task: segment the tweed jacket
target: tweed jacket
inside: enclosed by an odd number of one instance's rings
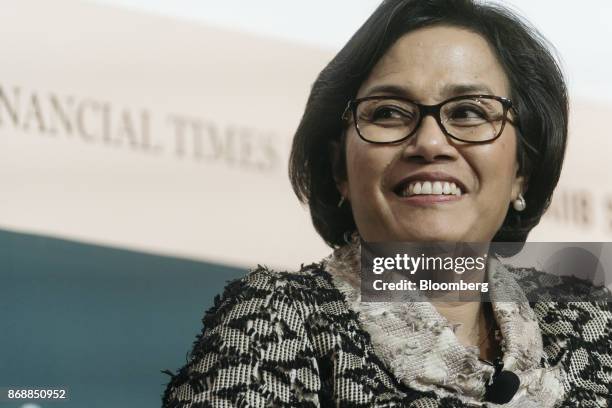
[[[360,302],[359,292],[346,278],[355,271],[358,260],[355,248],[347,245],[319,263],[304,266],[297,272],[276,272],[261,266],[229,284],[203,317],[203,330],[196,340],[186,365],[171,377],[163,397],[163,408],[246,407],[495,407],[502,406],[483,401],[485,386],[492,378],[495,368],[478,359],[478,349],[460,345],[454,333],[454,328],[427,303],[401,304]],[[515,302],[499,302],[492,305],[500,330],[504,369],[514,372],[520,379],[520,389],[505,407],[537,408],[546,407],[612,407],[612,314],[609,303],[600,301],[563,303],[548,301],[530,303],[519,300]],[[518,281],[533,279],[534,270],[514,269],[498,264]],[[575,281],[569,289],[578,290]]]

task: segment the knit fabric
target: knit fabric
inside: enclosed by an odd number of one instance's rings
[[[358,282],[353,279],[360,267],[358,245],[354,244],[337,251],[325,261],[325,267],[331,272],[334,283],[344,295],[350,306],[357,311],[361,325],[370,335],[374,349],[397,379],[409,386],[422,391],[434,391],[439,395],[455,396],[465,403],[478,404],[485,394],[485,385],[490,382],[495,370],[492,365],[480,360],[478,347],[463,346],[454,334],[457,325],[452,325],[428,302],[361,302]],[[504,351],[503,358],[504,368],[519,375],[521,387],[512,401],[504,406],[525,408],[551,407],[561,400],[564,393],[562,381],[563,373],[560,367],[541,367],[540,363],[544,355],[541,335],[537,320],[518,284],[507,276],[507,270],[496,259],[490,259],[489,270],[489,281],[491,285],[491,298],[516,299],[511,302],[493,302],[492,307],[501,332]]]
[[[163,397],[163,408],[245,407],[411,407],[415,408],[498,406],[482,402],[485,384],[492,378],[493,368],[478,359],[478,350],[461,345],[453,333],[454,329],[429,303],[361,303],[355,279],[359,267],[358,248],[353,244],[339,249],[322,262],[302,267],[298,272],[276,272],[260,267],[228,285],[203,318],[204,327],[194,344],[189,361],[171,378]],[[503,407],[612,407],[612,311],[606,302],[538,302],[530,304],[520,299],[516,302],[493,302],[493,309],[501,331],[504,368],[517,374],[521,380],[521,387],[511,402]],[[538,271],[507,268],[498,263],[493,265],[494,270],[518,283],[532,278]]]

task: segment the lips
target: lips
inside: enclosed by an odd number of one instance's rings
[[[395,194],[401,197],[424,196],[453,196],[458,197],[468,192],[463,182],[458,179],[443,172],[419,172],[404,178],[396,184],[393,190]]]

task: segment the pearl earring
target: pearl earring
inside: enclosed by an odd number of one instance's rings
[[[513,207],[516,211],[520,212],[524,210],[526,207],[526,202],[523,196],[519,193],[518,197],[513,202]]]

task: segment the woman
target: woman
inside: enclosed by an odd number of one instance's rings
[[[335,251],[324,261],[306,266],[296,273],[274,272],[262,267],[229,285],[203,319],[204,329],[195,343],[189,363],[172,378],[164,396],[164,407],[334,407],[465,407],[472,406],[543,407],[564,406],[603,407],[611,403],[612,347],[612,315],[606,303],[528,302],[519,291],[516,302],[414,303],[360,303],[359,281],[360,241],[524,242],[548,205],[560,174],[567,137],[567,97],[563,76],[541,37],[515,15],[499,6],[483,5],[469,0],[385,1],[322,72],[315,83],[295,138],[290,163],[290,177],[298,197],[309,205],[315,229]],[[512,272],[493,259],[487,273]]]

